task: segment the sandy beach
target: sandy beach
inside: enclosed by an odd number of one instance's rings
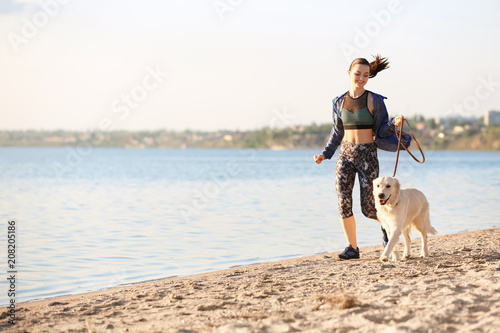
[[[7,308],[1,309],[1,330],[16,332],[300,332],[498,332],[500,324],[500,227],[460,234],[431,237],[429,241],[430,258],[414,257],[397,262],[382,262],[378,260],[382,246],[361,249],[361,260],[337,261],[337,252],[284,261],[247,266],[186,277],[153,281],[114,288],[101,291],[18,304],[15,326],[9,325]],[[420,240],[413,240],[412,252],[415,257],[420,251]]]

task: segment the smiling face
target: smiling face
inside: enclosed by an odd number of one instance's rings
[[[354,64],[348,72],[351,82],[352,89],[353,88],[357,88],[355,89],[363,88],[366,84],[369,78],[370,72],[370,68],[368,65],[362,64]]]
[[[373,192],[375,201],[381,205],[384,205],[392,203],[397,202],[399,194],[400,185],[398,180],[396,178],[388,177],[381,177],[373,180]]]

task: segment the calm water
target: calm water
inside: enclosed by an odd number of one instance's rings
[[[243,265],[342,250],[346,245],[338,219],[337,199],[334,184],[335,158],[318,166],[311,157],[318,151],[207,150],[164,150],[90,149],[77,151],[67,148],[2,148],[0,152],[0,228],[3,232],[2,243],[2,265],[7,272],[6,246],[7,220],[17,220],[17,251],[18,261],[17,302],[102,289],[122,284],[174,276],[180,276]],[[440,152],[426,152],[427,163],[420,165],[410,160],[404,151],[397,173],[403,187],[415,186],[426,194],[431,205],[431,221],[441,235],[498,226],[500,222],[498,203],[500,196],[500,153]],[[380,225],[361,216],[356,185],[354,211],[358,224],[359,246],[377,245],[381,243]],[[380,151],[381,175],[392,175],[395,154]],[[7,304],[7,281],[3,279],[0,304]]]

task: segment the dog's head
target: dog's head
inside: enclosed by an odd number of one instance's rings
[[[399,198],[400,183],[396,178],[390,177],[379,177],[373,181],[373,190],[374,198],[377,203],[381,205],[394,205],[398,202]]]

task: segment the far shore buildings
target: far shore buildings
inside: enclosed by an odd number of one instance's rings
[[[488,110],[490,111],[486,111],[484,117],[484,124],[485,126],[494,125],[500,125],[500,112],[498,111]]]
[[[500,126],[500,111],[489,110],[485,112],[482,118],[469,117],[455,116],[451,116],[443,118],[438,117],[434,118],[435,124],[442,129],[447,129],[449,130],[454,129],[455,132],[459,132],[461,131],[460,127],[464,127],[465,130],[467,126],[474,126],[475,124],[480,125],[480,122],[482,122],[484,126]],[[453,124],[459,123],[459,127]],[[455,130],[454,127],[458,127]]]

